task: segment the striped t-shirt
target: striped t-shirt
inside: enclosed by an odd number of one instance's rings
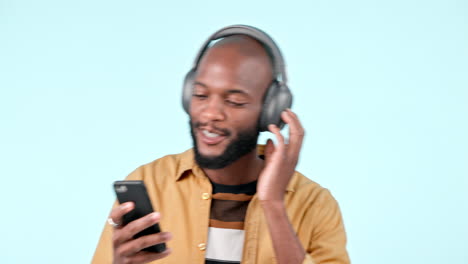
[[[239,185],[223,185],[212,182],[213,190],[207,245],[206,256],[206,264],[224,264],[229,263],[237,264],[241,261],[244,242],[244,221],[248,205],[256,191],[257,180],[250,183]]]

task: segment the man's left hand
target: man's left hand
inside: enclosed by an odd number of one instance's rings
[[[277,139],[277,143],[275,146],[271,139],[268,140],[264,150],[265,160],[265,166],[259,176],[257,186],[257,194],[260,201],[283,201],[285,192],[288,184],[294,173],[298,160],[304,136],[304,130],[296,114],[289,109],[282,112],[281,117],[284,122],[289,125],[289,141],[286,145],[283,135],[280,133],[280,129],[276,125],[270,124],[269,127],[270,132],[274,133]]]

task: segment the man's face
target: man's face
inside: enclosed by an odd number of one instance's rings
[[[201,167],[215,169],[223,168],[255,149],[258,136],[258,120],[262,108],[263,96],[271,81],[270,69],[267,61],[264,67],[265,61],[246,56],[240,56],[236,50],[219,48],[208,52],[199,64],[190,107],[190,124],[197,162]]]

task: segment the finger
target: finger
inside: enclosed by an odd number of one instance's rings
[[[134,203],[132,202],[126,202],[114,208],[111,212],[109,217],[113,220],[113,222],[118,224],[121,226],[118,228],[121,228],[123,215],[124,215],[134,209]]]
[[[128,257],[129,263],[147,263],[156,260],[161,259],[166,257],[172,253],[172,249],[171,248],[167,248],[164,252],[159,253],[147,252],[140,252],[137,254],[129,258]]]
[[[289,112],[291,116],[294,121],[294,125],[295,129],[293,129],[293,132],[299,134],[303,136],[304,134],[304,129],[296,113],[295,113],[290,109],[288,109],[288,113]]]
[[[131,240],[121,245],[117,251],[117,253],[121,256],[129,256],[135,254],[143,249],[157,244],[164,243],[170,240],[172,237],[171,233],[167,232],[163,232],[161,233],[160,233],[148,235],[143,236],[133,240]]]
[[[300,121],[297,115],[289,109],[288,109],[284,111],[281,116],[283,121],[289,125],[290,134],[299,135],[304,135],[304,130]]]
[[[113,237],[114,246],[117,246],[129,240],[133,239],[134,235],[151,226],[159,222],[160,218],[160,215],[157,211],[152,213],[131,222],[125,226],[121,229],[114,232],[114,239]]]
[[[297,115],[293,113],[290,109],[287,109],[286,111],[282,113],[282,117],[285,122],[289,125],[289,136],[288,155],[294,156],[298,155],[302,146],[302,144],[304,136],[304,130]]]
[[[269,158],[274,151],[275,149],[273,142],[271,139],[268,139],[266,143],[266,144],[264,152],[265,159],[267,162]]]
[[[272,132],[276,137],[278,141],[276,147],[275,145],[275,150],[277,150],[281,152],[284,151],[285,147],[284,138],[282,134],[280,133],[280,129],[275,125],[274,124],[270,124],[268,127],[270,132]]]

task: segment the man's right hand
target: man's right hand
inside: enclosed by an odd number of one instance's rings
[[[120,226],[114,227],[113,238],[113,264],[146,263],[166,257],[171,253],[171,249],[167,248],[164,252],[160,253],[141,251],[143,249],[150,246],[166,242],[170,240],[172,235],[168,232],[163,232],[155,234],[147,235],[134,239],[133,236],[143,230],[159,222],[160,218],[160,213],[154,212],[131,222],[124,226],[121,227],[123,215],[124,215],[134,209],[134,204],[131,202],[127,202],[122,204],[111,211],[110,218]]]

